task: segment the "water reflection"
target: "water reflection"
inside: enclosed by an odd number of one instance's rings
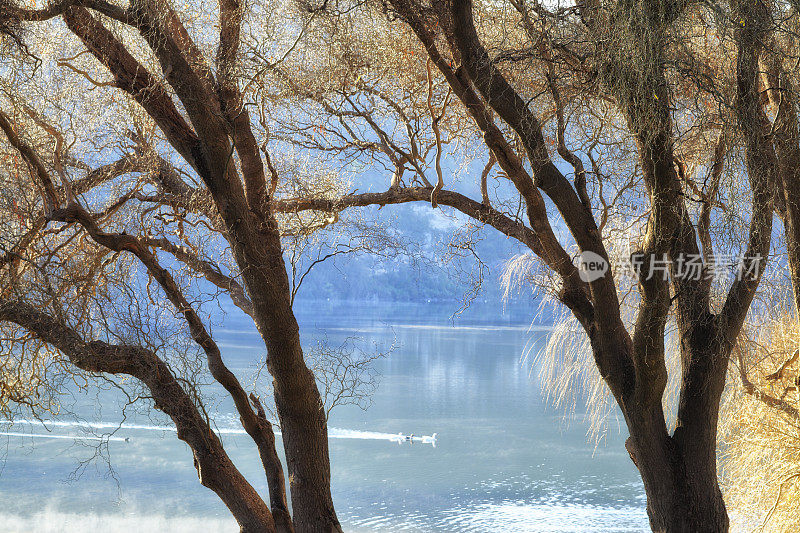
[[[586,425],[578,415],[565,425],[559,413],[546,409],[530,369],[519,364],[526,343],[542,343],[548,330],[530,326],[530,308],[511,308],[503,315],[499,306],[475,307],[453,322],[448,318],[454,306],[401,305],[301,302],[297,308],[305,343],[310,345],[325,335],[335,345],[356,334],[370,345],[399,345],[390,357],[376,362],[381,382],[368,412],[349,405],[333,411],[330,425],[344,437],[330,440],[334,498],[342,522],[349,531],[483,532],[488,531],[646,531],[642,487],[622,445],[623,435],[613,434],[597,449],[585,440]],[[76,524],[59,530],[80,531],[99,522],[105,530],[128,530],[133,518],[162,525],[153,530],[182,530],[175,517],[202,517],[213,530],[236,530],[223,505],[197,482],[187,447],[175,439],[174,431],[151,431],[121,430],[114,435],[131,441],[108,443],[119,486],[100,462],[72,484],[64,482],[89,449],[58,440],[49,441],[8,437],[6,458],[0,478],[0,500],[8,516],[0,516],[0,531],[17,531],[12,524],[28,523],[34,530],[46,530],[48,521]],[[244,376],[252,374],[264,351],[258,335],[246,320],[232,311],[215,331],[230,366]],[[256,488],[266,494],[266,486],[252,442],[233,430],[236,418],[229,405],[222,401],[213,404],[226,447]],[[118,406],[105,395],[100,408],[86,398],[85,419],[118,422]],[[398,434],[437,435],[436,447],[418,442],[397,442],[387,438],[351,438],[356,435],[391,436]],[[53,427],[54,433],[69,433],[69,428]],[[41,433],[41,427],[32,427],[30,433]]]

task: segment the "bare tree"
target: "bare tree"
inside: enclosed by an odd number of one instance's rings
[[[9,218],[5,227],[0,320],[12,334],[5,339],[3,401],[36,407],[37,385],[10,379],[27,364],[44,371],[38,353],[60,353],[59,365],[78,373],[134,376],[145,385],[157,408],[168,414],[191,449],[200,481],[219,495],[244,531],[341,531],[331,498],[326,415],[315,378],[305,362],[291,302],[298,286],[290,284],[281,239],[309,225],[276,218],[272,197],[290,181],[266,149],[266,132],[250,118],[240,50],[243,31],[252,34],[259,22],[246,21],[247,5],[224,1],[198,16],[159,0],[136,0],[125,7],[102,1],[58,1],[42,9],[27,9],[6,1],[0,7],[1,30],[22,47],[9,51],[0,124],[6,144],[4,201]],[[244,428],[257,446],[270,488],[269,507],[233,465],[187,382],[175,373],[168,345],[159,350],[121,339],[122,319],[108,316],[102,303],[122,294],[130,301],[166,300],[205,357],[208,371],[232,399]],[[252,318],[264,341],[287,464],[294,516],[289,516],[282,466],[278,458],[272,427],[257,396],[247,391],[226,364],[191,291],[191,279],[200,278],[223,293]],[[66,109],[82,106],[81,93],[92,102],[84,117],[71,117]],[[125,275],[148,279],[143,293]],[[214,36],[202,17],[213,17],[220,31]],[[50,45],[64,35],[67,44],[59,49]]]
[[[321,228],[337,224],[338,214],[352,208],[416,202],[454,210],[529,247],[538,274],[521,277],[556,298],[579,324],[596,368],[624,416],[630,435],[625,445],[645,484],[651,527],[657,531],[727,531],[730,523],[717,479],[716,450],[720,403],[730,358],[759,287],[764,260],[771,254],[773,211],[784,217],[788,245],[794,234],[794,132],[789,73],[797,56],[792,38],[796,15],[790,4],[755,2],[589,1],[556,6],[523,0],[495,2],[401,0],[242,5],[225,3],[188,13],[157,0],[134,0],[128,7],[93,0],[59,2],[37,11],[3,3],[0,29],[35,55],[42,35],[24,35],[60,16],[87,52],[56,60],[62,71],[101,91],[126,93],[147,115],[144,125],[113,132],[149,163],[140,184],[94,210],[74,192],[84,183],[91,188],[128,163],[107,161],[80,180],[63,179],[77,163],[61,155],[64,144],[25,102],[14,102],[15,118],[6,112],[3,129],[19,161],[31,169],[33,178],[14,179],[28,210],[7,252],[9,320],[67,354],[69,345],[44,335],[37,312],[59,320],[59,290],[35,289],[31,280],[43,276],[36,261],[20,273],[19,255],[52,231],[75,231],[103,250],[134,255],[182,316],[210,363],[211,374],[228,389],[251,436],[264,442],[267,472],[271,471],[264,420],[222,366],[219,350],[158,254],[168,254],[224,291],[254,319],[265,341],[286,450],[296,530],[326,531],[338,528],[330,497],[325,418],[317,388],[300,348],[278,222],[308,222]],[[286,187],[275,149],[313,154],[329,165],[385,171],[387,188],[377,192],[343,191],[328,187],[321,171],[309,190]],[[184,227],[203,223],[230,253],[229,275],[197,241],[165,239],[165,228]],[[154,215],[172,217],[156,236],[151,228],[136,235],[114,216],[134,201],[152,228]],[[673,421],[666,416],[669,328],[675,328],[678,393]],[[707,274],[726,252],[743,256],[734,280],[716,280]],[[611,266],[601,277],[581,275],[573,251]],[[260,522],[267,511],[229,503],[243,527]],[[52,157],[19,134],[24,123],[49,139]],[[482,160],[473,190],[457,189],[475,159]],[[51,258],[76,247],[56,241],[55,249],[34,254]],[[24,402],[29,393],[23,383],[8,387],[9,395]],[[627,283],[622,262],[635,264],[635,282]],[[71,321],[88,316],[87,305],[70,310]],[[271,24],[278,6],[289,24]],[[684,268],[691,258],[700,258],[699,272]],[[285,505],[271,497],[275,521]],[[670,278],[652,274],[658,264],[669,269]],[[208,19],[219,24],[220,34],[210,37]],[[252,502],[243,484],[236,502]],[[49,85],[32,73],[33,87]]]
[[[791,35],[793,7],[763,3],[607,2],[593,1],[554,6],[520,0],[500,2],[389,0],[357,7],[335,2],[306,6],[304,33],[339,31],[340,41],[318,53],[336,56],[341,69],[330,83],[314,77],[314,68],[292,63],[290,56],[265,67],[274,83],[309,103],[304,120],[324,126],[299,141],[301,125],[293,118],[277,127],[306,149],[332,152],[343,158],[371,158],[390,171],[386,192],[351,193],[335,198],[281,200],[274,205],[280,211],[314,210],[333,213],[356,207],[418,202],[454,209],[527,245],[541,274],[522,278],[537,283],[568,309],[588,340],[595,365],[623,414],[630,436],[625,445],[645,484],[651,527],[656,531],[728,531],[729,521],[717,478],[716,450],[719,410],[730,357],[756,294],[771,244],[773,209],[781,213],[791,234],[791,145],[791,120],[759,65],[771,57],[770,39]],[[480,201],[457,189],[458,179],[445,173],[440,154],[459,142],[465,148],[454,155],[482,153],[487,165],[478,178]],[[673,422],[666,415],[670,328],[676,340],[678,392]],[[601,277],[582,276],[569,248],[613,267]],[[709,273],[734,253],[741,256],[735,280],[717,279]],[[488,178],[495,164],[506,181],[490,193]],[[620,262],[634,264],[637,282],[628,285]],[[362,39],[348,30],[372,25],[378,29]],[[671,272],[669,278],[651,274],[659,263]],[[686,270],[687,260],[700,266],[695,273]],[[621,255],[620,240],[632,247]],[[797,57],[793,44],[787,57]]]

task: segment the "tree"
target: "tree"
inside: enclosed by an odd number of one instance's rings
[[[280,200],[277,210],[337,212],[356,207],[421,202],[456,211],[520,241],[531,250],[539,273],[523,278],[539,284],[569,310],[588,340],[595,364],[624,417],[630,436],[625,445],[645,484],[649,520],[654,531],[728,531],[729,521],[717,478],[716,452],[719,411],[729,361],[756,293],[771,246],[773,211],[777,206],[791,234],[791,156],[780,135],[791,128],[784,108],[776,116],[764,95],[761,62],[775,57],[770,39],[790,36],[796,15],[791,6],[758,2],[702,3],[660,1],[582,2],[556,7],[522,0],[498,2],[390,0],[357,6],[334,2],[305,5],[302,36],[332,35],[331,45],[316,51],[297,45],[303,64],[288,57],[267,65],[261,82],[269,88],[281,82],[285,91],[307,102],[301,125],[293,118],[277,129],[306,149],[331,151],[343,158],[377,159],[390,175],[386,192],[351,193],[338,198]],[[489,162],[478,179],[480,200],[472,199],[468,191],[445,188],[448,150],[451,155],[482,153]],[[665,414],[669,330],[673,328],[679,353],[678,394],[674,423]],[[571,245],[587,258],[614,266],[600,278],[582,276],[568,250]],[[728,257],[741,254],[736,279],[708,275]],[[335,75],[322,80],[315,68],[319,57],[338,67]],[[636,284],[626,283],[623,262],[636,266]],[[650,275],[659,264],[670,269],[670,279]],[[495,164],[504,183],[489,180]],[[793,43],[781,57],[797,57]],[[376,28],[362,37],[353,29]],[[632,254],[619,252],[630,242]]]
[[[59,59],[62,74],[105,92],[124,92],[146,112],[138,127],[88,132],[79,138],[110,139],[149,161],[138,189],[92,211],[75,198],[108,170],[66,156],[53,128],[20,103],[3,129],[19,161],[33,169],[33,181],[10,174],[14,195],[24,198],[29,222],[14,231],[7,258],[9,296],[4,317],[91,371],[132,372],[158,391],[152,373],[109,364],[128,344],[114,344],[107,353],[86,334],[87,321],[108,337],[117,324],[82,320],[97,309],[90,294],[80,291],[84,304],[67,307],[55,296],[74,289],[76,279],[97,279],[112,287],[121,275],[104,260],[109,250],[133,255],[180,312],[209,361],[212,375],[230,390],[246,428],[266,425],[221,365],[218,349],[158,254],[168,254],[225,291],[250,312],[264,337],[285,441],[296,530],[324,531],[338,528],[330,497],[324,415],[314,379],[302,359],[277,220],[310,220],[320,226],[337,225],[337,215],[351,208],[417,202],[456,211],[471,224],[487,225],[529,247],[533,261],[522,279],[557,299],[579,324],[597,369],[622,412],[630,435],[625,445],[645,484],[651,527],[657,531],[727,531],[729,521],[717,478],[716,446],[720,404],[730,359],[758,290],[765,259],[771,254],[773,209],[785,216],[787,234],[793,235],[792,118],[779,95],[789,89],[780,72],[792,69],[794,7],[760,2],[701,3],[627,0],[548,6],[524,0],[493,2],[400,0],[348,2],[195,6],[182,12],[160,0],[135,0],[126,8],[99,0],[66,1],[34,11],[3,3],[0,28],[25,49],[45,40],[25,33],[58,16],[89,53]],[[379,192],[345,192],[325,185],[325,176],[315,176],[313,191],[283,186],[275,152],[316,155],[333,167],[385,171],[388,188]],[[245,529],[270,521],[267,511],[227,465],[215,485]],[[199,223],[220,235],[231,256],[231,276],[197,251],[202,229],[188,247],[163,237]],[[68,276],[77,244],[67,236],[44,247],[50,226],[94,240],[92,275]],[[669,330],[675,328],[680,366],[674,422],[665,414]],[[113,215],[133,203],[142,235],[105,230]],[[14,69],[15,77],[47,94],[61,86],[33,67]],[[737,276],[729,282],[706,275],[725,255],[742,254]],[[19,133],[24,121],[57,145],[50,159]],[[471,173],[470,164],[452,159],[487,161],[472,190],[456,190],[457,177]],[[587,276],[574,262],[573,248],[586,260],[612,266],[601,277]],[[18,403],[34,397],[22,381],[5,389]],[[54,263],[18,260],[36,242],[34,257],[62,258]],[[84,180],[54,179],[89,165]],[[267,452],[270,431],[252,430]],[[283,503],[272,497],[273,517],[285,516]],[[635,265],[635,282],[628,282],[622,263]],[[53,337],[59,323],[68,328],[66,342]],[[18,338],[19,359],[35,360]],[[700,276],[686,266],[700,257]],[[667,266],[670,278],[651,274]],[[284,25],[272,23],[279,7]],[[162,373],[152,349],[148,360]],[[776,69],[759,67],[780,58]]]
[[[5,0],[0,6],[0,28],[6,36],[3,99],[0,126],[4,135],[4,225],[0,319],[9,335],[4,341],[2,404],[6,409],[19,404],[36,412],[52,407],[58,393],[46,381],[52,369],[93,377],[130,375],[146,386],[146,396],[176,424],[178,437],[190,446],[200,481],[223,499],[243,531],[341,531],[331,499],[326,414],[313,374],[306,364],[291,303],[300,279],[289,283],[281,236],[315,229],[314,221],[277,220],[273,197],[279,189],[291,190],[291,167],[270,159],[264,130],[250,118],[240,48],[243,32],[251,32],[260,21],[245,20],[246,5],[225,1],[207,11],[183,11],[161,0],[136,0],[125,7],[110,3],[66,0],[31,10]],[[200,277],[226,295],[252,318],[264,340],[286,458],[294,516],[289,515],[282,467],[275,449],[273,429],[257,396],[248,392],[226,365],[199,309],[201,297],[191,292],[191,279]],[[177,340],[159,337],[158,299],[166,299],[204,357],[208,371],[233,400],[243,426],[258,448],[270,490],[269,507],[232,463],[213,429],[192,381],[182,374]],[[212,16],[220,31],[214,36],[205,22]],[[83,106],[84,116],[70,116],[69,110]],[[316,179],[316,195],[326,186]],[[64,36],[64,48],[51,46]]]

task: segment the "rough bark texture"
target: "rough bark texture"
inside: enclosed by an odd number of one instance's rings
[[[697,364],[692,377],[684,375],[684,380],[691,380],[683,390],[680,401],[682,417],[674,434],[670,436],[664,423],[664,416],[659,403],[647,409],[627,409],[626,420],[631,434],[626,446],[642,477],[647,495],[647,510],[653,532],[719,532],[728,530],[729,522],[716,474],[716,424],[718,405],[713,398],[722,391],[728,361],[712,324],[698,324],[681,347],[683,356],[698,362],[708,363],[706,379],[698,376]],[[709,315],[708,322],[714,322]]]
[[[277,225],[271,214],[261,222],[269,229],[247,234],[244,222],[235,226],[229,231],[235,243],[234,254],[238,263],[250,266],[242,271],[253,305],[256,323],[268,348],[267,365],[273,380],[276,406],[280,420],[293,506],[295,529],[300,532],[317,532],[340,531],[341,527],[336,517],[330,492],[330,469],[328,451],[327,424],[321,399],[313,374],[305,364],[296,320],[291,310],[289,281],[281,253]]]

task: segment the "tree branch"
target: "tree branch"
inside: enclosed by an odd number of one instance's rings
[[[130,94],[156,122],[169,142],[186,161],[200,173],[203,162],[196,159],[199,154],[199,138],[178,111],[165,87],[142,65],[131,55],[119,40],[84,8],[69,8],[64,13],[64,19],[69,29],[80,38],[87,48],[113,75],[116,86]]]
[[[210,261],[199,258],[194,251],[185,246],[177,245],[165,238],[142,238],[142,243],[147,246],[159,248],[166,251],[174,256],[181,262],[227,293],[235,305],[252,318],[254,312],[253,306],[244,289],[233,277],[223,274],[218,265]]]
[[[224,450],[221,443],[173,374],[168,365],[154,353],[139,346],[113,345],[100,341],[86,341],[75,331],[41,310],[22,302],[0,298],[0,321],[12,322],[28,330],[38,338],[56,348],[67,356],[72,364],[85,371],[130,375],[142,381],[151,392],[158,408],[164,411],[176,425],[178,437],[189,445],[193,452],[196,466],[201,483],[218,494],[228,507],[242,527],[257,525],[275,531],[273,519],[268,509],[257,493],[236,468]]]

